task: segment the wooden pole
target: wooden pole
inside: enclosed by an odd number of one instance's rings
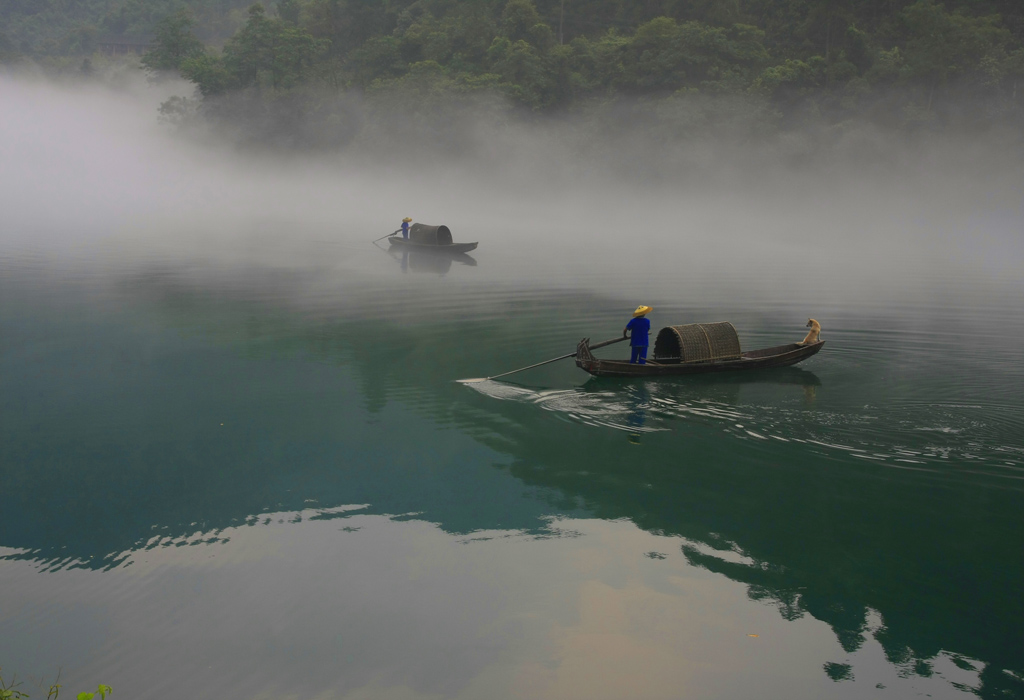
[[[497,378],[506,376],[551,363],[577,356],[575,352],[569,354],[503,373],[483,378],[478,379],[458,380],[463,383],[468,383],[492,380]],[[626,340],[625,336],[597,343],[589,348],[593,350]]]

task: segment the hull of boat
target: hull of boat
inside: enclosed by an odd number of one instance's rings
[[[737,359],[690,363],[659,363],[651,360],[644,364],[632,364],[626,361],[597,359],[587,353],[578,353],[576,363],[580,368],[595,376],[620,377],[646,377],[679,376],[736,371],[744,371],[792,366],[816,354],[824,346],[824,340],[813,344],[803,345],[796,343],[745,352]]]
[[[388,240],[391,246],[404,249],[434,253],[466,253],[477,248],[479,242],[445,244],[437,245],[418,243],[399,237],[389,237]]]

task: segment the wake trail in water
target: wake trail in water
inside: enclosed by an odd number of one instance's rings
[[[825,457],[849,457],[897,469],[966,474],[1024,481],[1024,446],[1008,444],[1009,429],[1021,434],[1020,418],[1009,407],[938,403],[916,406],[863,407],[855,410],[823,410],[813,405],[815,387],[804,387],[807,405],[799,407],[759,404],[734,404],[709,398],[669,396],[670,389],[655,383],[597,391],[581,389],[537,390],[499,382],[482,381],[467,386],[493,399],[533,405],[575,423],[636,433],[655,433],[681,429],[682,423],[717,429],[739,440],[801,444]]]

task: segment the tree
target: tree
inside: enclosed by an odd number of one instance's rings
[[[532,0],[509,0],[503,11],[501,21],[501,35],[513,41],[528,39],[530,30],[536,25],[541,23],[541,19]]]
[[[195,25],[194,20],[187,10],[181,10],[162,19],[156,26],[156,46],[142,57],[141,62],[147,68],[153,71],[179,70],[184,61],[202,55],[205,51],[203,44],[194,34],[192,30]]]
[[[502,77],[505,90],[509,96],[536,109],[547,106],[554,97],[552,90],[554,86],[544,58],[535,47],[524,40],[512,41],[504,37],[497,37],[488,52],[493,71]]]
[[[923,83],[928,89],[927,109],[931,108],[935,90],[956,78],[962,78],[979,72],[985,62],[998,64],[1011,37],[1008,31],[999,25],[1001,21],[998,15],[971,17],[957,13],[947,13],[943,5],[937,5],[931,0],[919,0],[904,10],[903,15],[909,31],[904,58],[903,78]]]
[[[204,54],[187,59],[180,66],[181,75],[188,80],[196,84],[201,94],[205,97],[209,97],[222,94],[231,88],[236,86],[235,81],[221,59],[204,53]]]
[[[294,25],[298,25],[300,15],[301,7],[298,0],[279,0],[276,4],[276,10],[278,15],[281,19]]]
[[[309,32],[280,19],[268,18],[262,5],[256,4],[249,8],[249,19],[239,32],[227,42],[224,49],[223,64],[237,87],[270,87],[274,89],[290,88],[300,83],[305,79],[322,48],[322,43],[317,41]]]
[[[858,114],[884,119],[883,111],[901,114],[913,106],[933,119],[971,118],[968,112],[1007,116],[1021,112],[1018,84],[1024,84],[1024,11],[1015,10],[1014,0],[909,0],[449,0],[274,0],[275,13],[254,4],[243,26],[227,40],[222,53],[205,52],[193,33],[195,21],[183,11],[165,17],[157,27],[157,44],[143,62],[152,70],[178,69],[207,97],[244,90],[248,106],[273,103],[285,91],[291,97],[320,94],[303,86],[314,81],[331,90],[386,87],[394,92],[428,84],[459,92],[494,89],[533,109],[551,111],[591,97],[613,98],[619,93],[685,102],[683,112],[702,113],[710,99],[695,94],[734,95],[736,104],[769,105],[775,116],[801,111],[839,122]],[[140,27],[158,5],[187,4],[209,17],[213,6],[245,0],[88,0],[115,4],[103,26]],[[60,51],[89,51],[95,31],[80,23],[73,42]],[[31,0],[53,8],[67,0]],[[1012,19],[1005,27],[996,10]]]
[[[1004,46],[1010,38],[1008,31],[999,26],[1001,21],[998,15],[972,17],[957,13],[948,13],[942,4],[937,5],[931,0],[920,0],[904,10],[903,16],[909,30],[909,37],[906,48],[906,59],[913,75],[944,81],[951,77],[974,69],[983,58]]]
[[[390,36],[372,38],[350,53],[346,61],[346,68],[356,84],[362,87],[368,87],[374,80],[394,78],[399,76],[407,70],[407,64],[402,59],[398,39]]]

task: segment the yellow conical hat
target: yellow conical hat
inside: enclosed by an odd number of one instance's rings
[[[402,221],[405,222],[412,222],[413,220],[413,219],[409,217],[405,217]]]
[[[633,317],[641,316],[646,314],[652,311],[653,309],[652,307],[644,305],[640,305],[633,313]]]

